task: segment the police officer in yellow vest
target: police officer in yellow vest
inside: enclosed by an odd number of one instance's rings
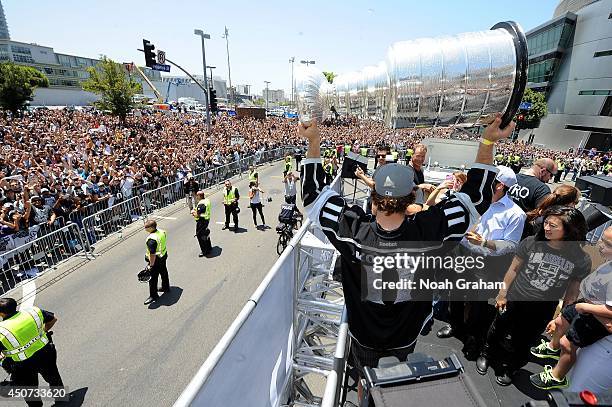
[[[367,157],[368,152],[368,148],[364,147],[361,147],[360,150],[360,155],[364,157]]]
[[[503,162],[504,158],[503,154],[499,153],[495,155],[495,161],[496,165],[503,165]]]
[[[157,224],[155,220],[147,220],[145,223],[145,229],[149,234],[146,240],[146,253],[145,258],[151,277],[149,281],[149,296],[143,304],[147,305],[159,299],[158,291],[166,292],[170,292],[170,287],[167,266],[167,235],[165,231],[157,228]],[[157,283],[159,277],[161,277],[161,288],[158,290]]]
[[[394,149],[395,150],[391,151],[391,154],[393,158],[393,162],[396,163],[398,162],[399,153]]]
[[[211,216],[211,203],[209,199],[205,197],[204,191],[197,191],[197,197],[198,201],[196,204],[196,208],[191,212],[196,222],[196,237],[201,250],[199,257],[204,257],[210,252],[211,246],[209,224]]]
[[[346,157],[351,150],[351,145],[349,144],[345,144],[344,147],[343,156]]]
[[[413,148],[408,148],[406,152],[406,166],[410,161],[411,159],[414,154],[414,152]]]
[[[239,197],[238,189],[232,186],[230,181],[226,179],[225,183],[225,187],[223,190],[223,194],[225,213],[225,224],[222,229],[224,230],[229,228],[230,215],[232,215],[235,227],[234,232],[238,233],[238,216],[239,208],[238,203]]]
[[[259,182],[258,173],[255,169],[253,165],[250,165],[249,167],[248,178],[249,182]]]
[[[331,159],[327,158],[325,158],[323,166],[323,169],[325,173],[325,181],[327,185],[330,185],[334,178],[334,169],[333,164]]]
[[[292,167],[291,156],[289,155],[288,154],[285,158],[284,169],[283,176],[287,176],[286,175],[288,172],[292,171]]]
[[[2,360],[2,365],[11,375],[11,385],[17,387],[38,387],[39,383],[38,374],[52,387],[63,387],[63,383],[56,364],[57,354],[55,347],[47,333],[57,320],[54,314],[36,307],[27,308],[17,312],[17,302],[12,298],[0,298],[0,316],[2,320],[0,324],[0,348]],[[25,401],[30,406],[43,406],[42,400],[29,400]]]
[[[557,172],[554,176],[554,182],[559,184],[561,176],[565,169],[565,162],[562,158],[558,158],[554,161],[557,163],[558,170]]]

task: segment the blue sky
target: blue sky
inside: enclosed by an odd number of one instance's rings
[[[356,70],[383,60],[388,46],[397,41],[474,31],[487,30],[498,21],[513,20],[519,23],[526,31],[550,19],[559,0],[475,0],[383,1],[363,0],[341,1],[296,1],[235,0],[222,2],[188,0],[184,1],[138,0],[115,1],[69,0],[2,0],[12,40],[51,46],[58,52],[94,57],[104,54],[119,62],[135,61],[144,65],[144,56],[135,49],[142,47],[142,38],[146,38],[194,75],[203,73],[200,40],[193,33],[194,28],[200,28],[212,36],[207,42],[207,64],[218,67],[213,73],[227,79],[227,59],[223,31],[226,24],[230,32],[230,59],[233,84],[251,84],[258,94],[264,86],[263,80],[271,81],[270,89],[290,89],[291,73],[290,58],[315,60],[317,68],[338,73]]]

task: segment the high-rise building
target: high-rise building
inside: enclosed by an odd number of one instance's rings
[[[0,1],[0,39],[10,39],[10,34],[9,32],[7,23],[2,4],[1,0]]]
[[[266,90],[265,87],[262,91],[262,97],[265,101],[267,95],[268,103],[274,103],[276,104],[280,103],[285,102],[284,90],[280,89],[275,90],[271,89]]]
[[[542,119],[538,128],[530,130],[522,130],[518,138],[532,143],[563,150],[571,148],[596,148],[600,150],[612,149],[612,36],[612,0],[561,0],[555,10],[551,20],[527,32],[529,60],[528,79],[528,87],[545,93],[549,113]]]

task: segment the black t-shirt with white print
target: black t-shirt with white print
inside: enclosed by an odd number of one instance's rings
[[[555,301],[563,297],[570,280],[581,281],[591,271],[591,259],[580,247],[577,242],[564,242],[562,247],[558,249],[551,247],[547,241],[536,241],[534,236],[530,236],[521,242],[517,249],[516,256],[523,260],[523,264],[508,291],[508,299],[515,301]]]
[[[516,174],[517,183],[509,189],[508,194],[519,206],[526,213],[536,208],[543,198],[544,198],[551,193],[550,188],[543,182],[534,176],[522,174]]]

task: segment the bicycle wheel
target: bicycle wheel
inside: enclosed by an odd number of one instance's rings
[[[277,243],[277,254],[280,256],[286,247],[287,246],[287,242],[286,237],[284,233],[281,233],[279,236]]]

